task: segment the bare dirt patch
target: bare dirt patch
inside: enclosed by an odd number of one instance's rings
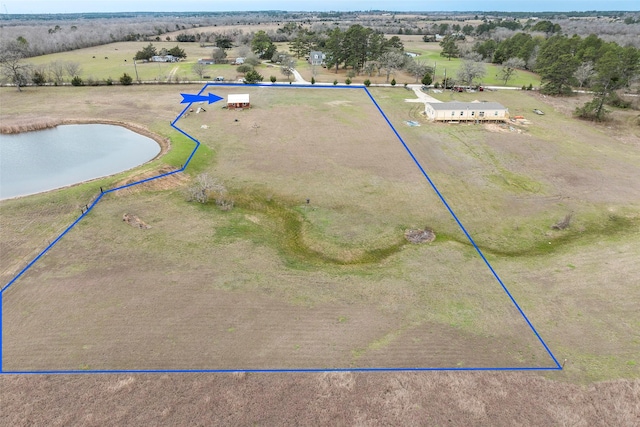
[[[131,226],[135,228],[143,229],[147,229],[152,228],[137,216],[133,214],[125,213],[122,218],[124,222]]]
[[[428,243],[432,242],[436,239],[436,235],[433,230],[426,228],[428,229],[412,229],[405,231],[404,235],[406,239],[412,243],[416,244],[423,243]]]

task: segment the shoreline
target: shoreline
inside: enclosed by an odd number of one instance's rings
[[[34,123],[27,129],[21,126],[12,126],[0,125],[0,134],[18,134],[56,128],[56,127],[66,125],[100,124],[120,126],[138,134],[149,138],[156,142],[160,148],[159,153],[151,159],[132,168],[112,174],[94,178],[52,189],[0,199],[0,203],[8,201],[59,190],[91,182],[97,180],[113,176],[136,169],[158,159],[167,153],[171,147],[170,139],[154,133],[144,127],[131,122],[103,119],[64,119],[60,120]]]

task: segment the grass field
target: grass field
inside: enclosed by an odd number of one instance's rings
[[[187,55],[186,61],[175,63],[138,62],[134,65],[133,56],[150,42],[123,42],[30,58],[29,63],[35,66],[45,66],[55,61],[63,62],[74,62],[80,64],[80,76],[86,81],[103,81],[110,78],[116,82],[124,73],[144,81],[200,81],[200,77],[193,72],[192,68],[199,58],[211,57],[211,47],[201,47],[199,43],[157,42],[152,42],[158,51],[178,46],[184,50]],[[405,51],[420,54],[416,59],[435,68],[436,81],[441,82],[445,75],[454,79],[463,60],[457,58],[447,59],[440,56],[441,49],[438,43],[425,43],[420,36],[405,36],[403,41],[405,45]],[[303,59],[299,59],[296,68],[306,81],[310,81],[314,74],[317,82],[329,83],[336,80],[343,84],[347,77],[347,71],[342,69],[335,73],[335,69],[330,70],[320,67],[313,68]],[[236,71],[237,66],[222,64],[220,65],[207,65],[205,75],[209,76],[208,81],[220,75],[228,81],[236,81],[243,76]],[[508,82],[509,86],[521,87],[531,84],[535,87],[540,87],[540,78],[535,74],[521,70]],[[486,73],[479,83],[485,85],[503,85],[504,81],[499,79],[500,66],[486,63]],[[257,68],[267,82],[272,75],[280,82],[287,81],[287,77],[280,72],[279,68],[262,65]],[[374,73],[371,77],[365,74],[350,78],[355,83],[363,83],[367,78],[374,84],[386,83],[386,75]],[[415,78],[400,70],[389,78],[396,79],[398,85],[415,83]],[[288,43],[276,43],[279,51],[288,51]],[[228,56],[232,58],[238,56],[237,48],[228,51]]]
[[[101,202],[99,211],[65,239],[64,252],[52,251],[43,262],[3,295],[6,343],[3,354],[5,369],[198,369],[414,366],[549,366],[551,362],[492,277],[471,249],[460,244],[465,240],[366,95],[360,90],[250,89],[254,109],[242,112],[213,110],[183,118],[178,124],[217,154],[207,170],[227,183],[237,204],[231,213],[185,203],[180,191],[126,195]],[[404,230],[428,225],[442,234],[442,243],[422,248],[407,246],[402,237]],[[122,225],[122,204],[154,227],[143,235]],[[60,310],[50,314],[66,313],[62,324],[43,309],[54,298],[60,298]],[[25,309],[14,311],[12,301],[24,301]],[[132,342],[148,341],[132,354]],[[220,95],[237,89],[216,88]],[[290,123],[305,123],[305,127],[291,127]],[[52,359],[49,347],[60,355]],[[111,254],[114,242],[120,250]],[[422,351],[425,343],[434,351]]]
[[[3,294],[3,369],[59,369],[141,368],[141,357],[155,368],[175,367],[181,361],[192,367],[230,367],[219,361],[230,359],[257,367],[285,360],[293,366],[375,366],[379,364],[437,364],[444,360],[467,366],[547,364],[493,280],[361,91],[278,91],[243,88],[251,93],[255,108],[238,113],[209,107],[207,113],[183,118],[178,124],[202,141],[205,149],[197,170],[210,172],[225,182],[238,203],[231,213],[185,203],[180,184],[109,198],[16,286]],[[637,170],[640,165],[637,130],[625,128],[626,113],[620,113],[607,129],[578,122],[564,115],[569,106],[531,94],[512,92],[484,92],[483,99],[499,101],[532,121],[519,129],[430,125],[408,128],[403,121],[416,118],[415,105],[403,101],[413,93],[400,89],[373,89],[374,96],[503,278],[557,356],[570,359],[563,373],[551,375],[578,381],[638,377],[638,315],[630,302],[638,299],[638,204]],[[19,93],[3,89],[1,98],[17,108],[3,115],[3,124],[30,118],[99,117],[139,123],[183,146],[167,125],[177,111],[178,93],[189,89],[171,86],[120,88],[38,88]],[[85,204],[100,183],[88,183],[67,190],[0,203],[4,279],[73,216],[68,213]],[[404,228],[431,226],[439,237],[430,247],[403,244]],[[122,224],[122,213],[131,211],[154,227],[143,234]],[[549,227],[571,211],[575,220],[567,231],[554,231]],[[251,325],[265,324],[270,332],[257,337]],[[474,94],[444,94],[442,99],[466,99]],[[527,113],[539,107],[548,113],[539,117]],[[52,108],[53,102],[69,106],[65,112]],[[44,310],[54,301],[61,311]],[[131,343],[146,343],[131,353]],[[127,178],[110,178],[106,185]]]

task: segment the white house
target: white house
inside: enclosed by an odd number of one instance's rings
[[[312,65],[321,65],[325,62],[326,56],[323,52],[319,51],[311,51],[309,55],[308,62]]]
[[[251,107],[249,94],[228,94],[227,107],[230,109],[242,109]]]
[[[497,102],[482,102],[478,101],[468,102],[463,102],[455,101],[453,102],[425,103],[425,114],[429,120],[442,122],[479,121],[483,122],[492,121],[507,121],[509,117],[508,109]]]
[[[157,56],[152,56],[151,61],[152,62],[178,62],[179,58],[176,57],[171,55],[155,55]]]

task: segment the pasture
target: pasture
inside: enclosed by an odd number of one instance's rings
[[[3,370],[74,369],[123,369],[417,366],[552,366],[549,360],[388,127],[361,90],[295,90],[240,87],[251,94],[254,109],[235,113],[214,105],[180,120],[178,124],[204,144],[196,167],[223,181],[237,204],[230,213],[184,201],[185,180],[108,197],[44,259],[3,294]],[[552,114],[532,118],[519,132],[468,125],[407,127],[403,121],[419,119],[414,105],[403,101],[414,94],[401,88],[375,88],[372,93],[505,282],[557,357],[570,359],[565,371],[548,375],[579,381],[638,376],[638,316],[629,302],[638,299],[637,276],[639,190],[636,179],[639,161],[637,135],[585,125],[567,116],[561,106],[529,93],[483,93],[483,99],[501,101],[515,114],[539,107]],[[119,88],[29,88],[22,94],[3,89],[1,98],[19,107],[3,116],[3,124],[33,118],[99,117],[139,123],[171,140],[175,148],[187,146],[167,124],[178,112],[179,93],[193,91],[189,86]],[[3,278],[10,278],[16,267],[73,216],[74,206],[83,206],[99,186],[127,180],[125,175],[60,191],[0,203],[3,237]],[[410,245],[401,238],[405,228],[432,227],[438,237],[432,245]],[[121,222],[124,212],[135,213],[153,228],[138,231]],[[555,231],[549,227],[571,210],[575,218],[569,230]],[[178,161],[172,153],[145,169],[162,168]],[[443,100],[474,95],[444,93]],[[622,112],[614,125],[626,129]],[[60,102],[70,107],[65,112],[52,107]],[[220,88],[221,96],[234,89]]]

